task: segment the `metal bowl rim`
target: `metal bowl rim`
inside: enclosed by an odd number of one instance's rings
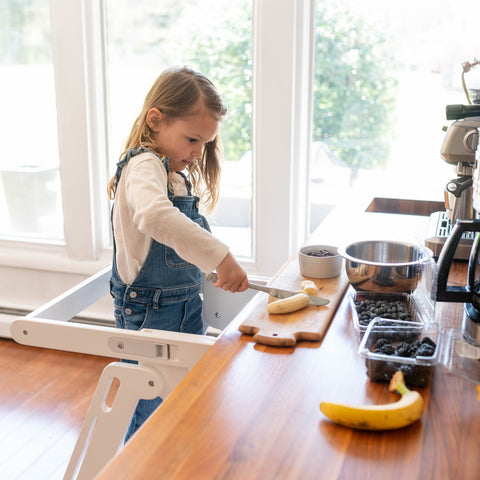
[[[431,261],[433,258],[433,252],[427,247],[421,245],[417,245],[405,242],[401,242],[388,240],[366,240],[351,243],[345,246],[340,246],[338,249],[338,254],[347,260],[352,262],[374,266],[384,266],[391,267],[410,266],[419,265]],[[412,247],[422,252],[422,258],[407,262],[382,262],[366,260],[351,256],[347,253],[347,249],[355,245],[367,244],[371,244],[375,243],[379,243],[401,245],[408,247]]]

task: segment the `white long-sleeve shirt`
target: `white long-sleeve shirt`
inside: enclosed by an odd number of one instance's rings
[[[195,265],[204,273],[212,272],[227,255],[229,249],[225,244],[191,220],[176,208],[168,198],[167,181],[167,172],[159,158],[152,153],[146,152],[132,157],[123,169],[116,193],[113,220],[116,248],[116,262],[119,275],[126,284],[132,283],[144,263],[153,239],[174,249],[181,258]],[[182,175],[175,174],[173,181],[174,195],[188,195]]]

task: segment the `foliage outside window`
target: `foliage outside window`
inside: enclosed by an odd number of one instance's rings
[[[354,171],[359,168],[375,168],[384,167],[387,162],[390,146],[393,118],[392,113],[395,100],[397,83],[392,71],[393,58],[385,31],[375,22],[369,22],[367,18],[355,15],[343,6],[332,2],[317,2],[315,21],[315,70],[313,88],[313,141],[323,141],[348,166]]]
[[[202,71],[213,81],[227,104],[229,111],[228,116],[222,125],[222,137],[226,160],[237,161],[250,150],[251,136],[251,119],[252,41],[251,37],[252,21],[252,6],[250,0],[231,2],[223,0],[192,0],[159,2],[148,0],[141,0],[140,7],[132,10],[128,1],[108,1],[109,22],[108,27],[110,66],[127,65],[132,70],[138,68],[141,73],[148,67],[151,83],[162,70],[168,66],[183,64]],[[140,90],[134,93],[138,105],[146,91]],[[118,80],[110,77],[111,85]]]

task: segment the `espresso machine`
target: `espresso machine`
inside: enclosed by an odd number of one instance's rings
[[[447,183],[445,189],[445,211],[432,213],[431,224],[435,229],[429,231],[425,242],[438,257],[437,268],[437,279],[434,297],[437,302],[455,302],[464,304],[461,328],[442,328],[441,363],[453,373],[463,376],[480,384],[480,144],[479,140],[480,126],[480,89],[467,89],[464,77],[472,68],[480,65],[480,61],[474,59],[473,63],[467,62],[463,64],[462,83],[469,105],[447,105],[446,110],[446,118],[453,121],[448,128],[441,149],[441,158],[449,164],[455,166],[457,176]],[[466,285],[454,285],[449,283],[449,274],[454,260],[468,260],[468,272]]]
[[[473,173],[475,161],[475,153],[478,142],[478,129],[480,125],[480,106],[448,105],[446,109],[447,120],[455,120],[448,128],[440,153],[442,159],[447,163],[456,167],[457,177],[447,183],[445,189],[445,200],[446,214],[452,226],[457,219],[470,219],[474,217],[472,197]]]
[[[425,242],[426,246],[430,248],[437,258],[451,232],[452,227],[458,219],[473,219],[475,215],[473,203],[475,156],[479,138],[480,118],[480,105],[447,105],[446,110],[446,120],[454,120],[446,130],[446,134],[440,152],[441,158],[447,163],[455,167],[456,177],[448,181],[444,189],[445,211],[436,212],[431,215],[429,227]],[[465,231],[460,240],[455,253],[455,259],[468,260],[473,242],[474,233]]]
[[[442,302],[451,302],[464,303],[464,310],[461,328],[449,330],[444,344],[445,356],[444,364],[448,364],[450,370],[480,383],[480,145],[478,141],[478,135],[480,131],[480,104],[469,106],[455,106],[456,115],[466,115],[462,118],[473,118],[467,123],[462,123],[460,128],[462,132],[453,136],[463,138],[461,150],[468,151],[476,144],[474,162],[466,162],[472,170],[469,175],[471,180],[470,186],[471,192],[471,212],[466,208],[469,218],[451,218],[455,221],[439,255],[437,266],[438,270],[436,300]],[[448,283],[450,270],[461,242],[467,234],[473,239],[468,258],[469,262],[466,285],[452,285]],[[473,131],[476,123],[476,135]]]

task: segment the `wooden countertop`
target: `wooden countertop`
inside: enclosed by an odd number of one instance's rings
[[[478,437],[480,430],[480,404],[475,383],[450,374],[441,366],[436,367],[429,387],[419,390],[425,401],[425,408],[420,421],[401,430],[385,432],[356,431],[338,426],[327,420],[319,410],[321,400],[355,403],[389,403],[398,399],[398,395],[389,393],[385,384],[371,382],[367,376],[363,359],[357,353],[358,337],[353,327],[348,301],[344,297],[322,342],[302,342],[296,347],[269,347],[255,344],[250,337],[237,331],[246,313],[240,314],[184,380],[102,473],[100,479],[272,479],[477,479],[480,471]],[[309,239],[310,243],[338,237],[349,242],[370,235],[375,239],[375,230],[384,232],[383,238],[420,237],[428,217],[368,214],[358,219],[368,232],[350,219],[342,219],[344,229],[327,222]],[[443,321],[458,327],[462,316],[462,304],[438,303],[437,314]],[[466,263],[454,265],[454,281],[464,285]],[[260,302],[256,295],[248,309]]]

